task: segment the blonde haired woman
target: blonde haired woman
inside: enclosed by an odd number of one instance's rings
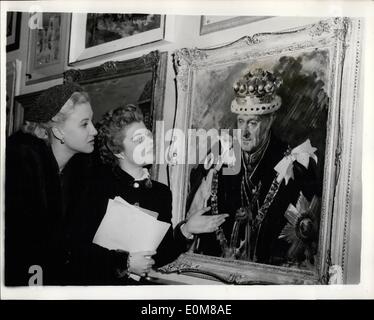
[[[69,233],[70,209],[83,186],[86,165],[74,155],[81,153],[88,154],[94,150],[94,139],[97,133],[92,121],[92,110],[88,96],[79,85],[71,83],[51,87],[43,92],[32,107],[25,111],[26,123],[22,130],[10,137],[6,146],[5,217],[5,284],[9,286],[24,286],[32,284],[54,285],[59,284],[67,284],[71,282],[70,268],[71,252],[69,244]]]

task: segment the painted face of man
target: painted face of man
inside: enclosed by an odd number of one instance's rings
[[[133,164],[140,166],[148,165],[153,163],[153,138],[152,133],[148,130],[143,122],[134,122],[125,128],[125,137],[123,141],[123,145],[124,149],[123,153],[126,159]]]
[[[264,116],[256,115],[237,115],[237,125],[238,129],[241,129],[241,149],[247,152],[252,153],[258,150],[259,146],[260,148],[269,136],[271,126],[273,122],[274,116],[270,115],[262,115]]]
[[[76,105],[71,113],[69,113],[65,121],[59,125],[59,131],[63,134],[64,144],[69,150],[73,154],[82,152],[83,153],[91,153],[94,149],[94,139],[97,134],[97,131],[94,126],[92,122],[93,112],[90,103],[86,102],[87,103],[81,103]]]

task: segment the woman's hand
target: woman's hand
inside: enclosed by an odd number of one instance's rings
[[[230,215],[226,214],[212,215],[202,215],[206,212],[210,210],[210,207],[206,207],[194,212],[186,214],[189,218],[183,227],[185,232],[191,234],[195,234],[208,233],[216,231],[221,224],[225,222],[226,218]]]
[[[128,272],[142,276],[146,276],[147,273],[149,273],[155,261],[150,257],[157,253],[154,251],[144,251],[142,252],[134,252],[129,254],[128,261]]]

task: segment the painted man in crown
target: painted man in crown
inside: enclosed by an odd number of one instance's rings
[[[213,232],[196,235],[192,248],[194,252],[210,255],[270,264],[281,265],[305,262],[312,263],[316,248],[318,223],[316,217],[319,202],[315,196],[317,189],[315,175],[317,157],[309,139],[293,148],[278,139],[272,131],[272,126],[283,101],[276,91],[282,84],[282,79],[267,71],[257,69],[244,75],[234,86],[235,98],[232,102],[231,110],[237,117],[237,127],[240,131],[239,140],[241,150],[240,169],[238,174],[224,174],[224,170],[228,163],[222,158],[223,165],[205,165],[205,170],[200,166],[202,181],[189,196],[188,207],[203,207],[208,204],[211,208],[210,214],[229,213],[227,220]],[[191,175],[198,176],[195,171]]]

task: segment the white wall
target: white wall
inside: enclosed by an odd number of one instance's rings
[[[176,95],[174,81],[175,76],[172,61],[172,53],[177,49],[185,47],[194,47],[203,48],[221,45],[236,40],[245,35],[252,35],[256,33],[277,31],[300,26],[315,22],[319,20],[318,18],[298,18],[276,17],[229,29],[218,32],[208,34],[203,36],[199,36],[200,24],[200,16],[174,16],[174,21],[171,19],[170,31],[173,38],[170,42],[156,43],[150,46],[128,50],[94,60],[90,60],[84,63],[74,66],[77,68],[86,68],[102,64],[103,62],[113,60],[125,60],[137,57],[156,49],[169,52],[165,97],[164,111],[165,129],[171,128],[176,104]],[[353,213],[351,221],[351,229],[349,241],[349,246],[352,253],[348,259],[347,270],[347,282],[352,283],[359,281],[360,252],[361,210],[361,157],[355,157],[354,167],[353,196]],[[7,55],[7,60],[19,59],[22,60],[22,65],[21,94],[27,93],[43,89],[63,81],[60,79],[28,86],[25,86],[25,79],[27,55],[28,27],[27,21],[28,17],[25,13],[22,20],[20,49],[12,52]],[[165,168],[161,168],[160,175],[160,180],[166,183],[166,172]],[[356,137],[358,148],[357,154],[360,154],[361,142],[361,136],[357,133]]]

